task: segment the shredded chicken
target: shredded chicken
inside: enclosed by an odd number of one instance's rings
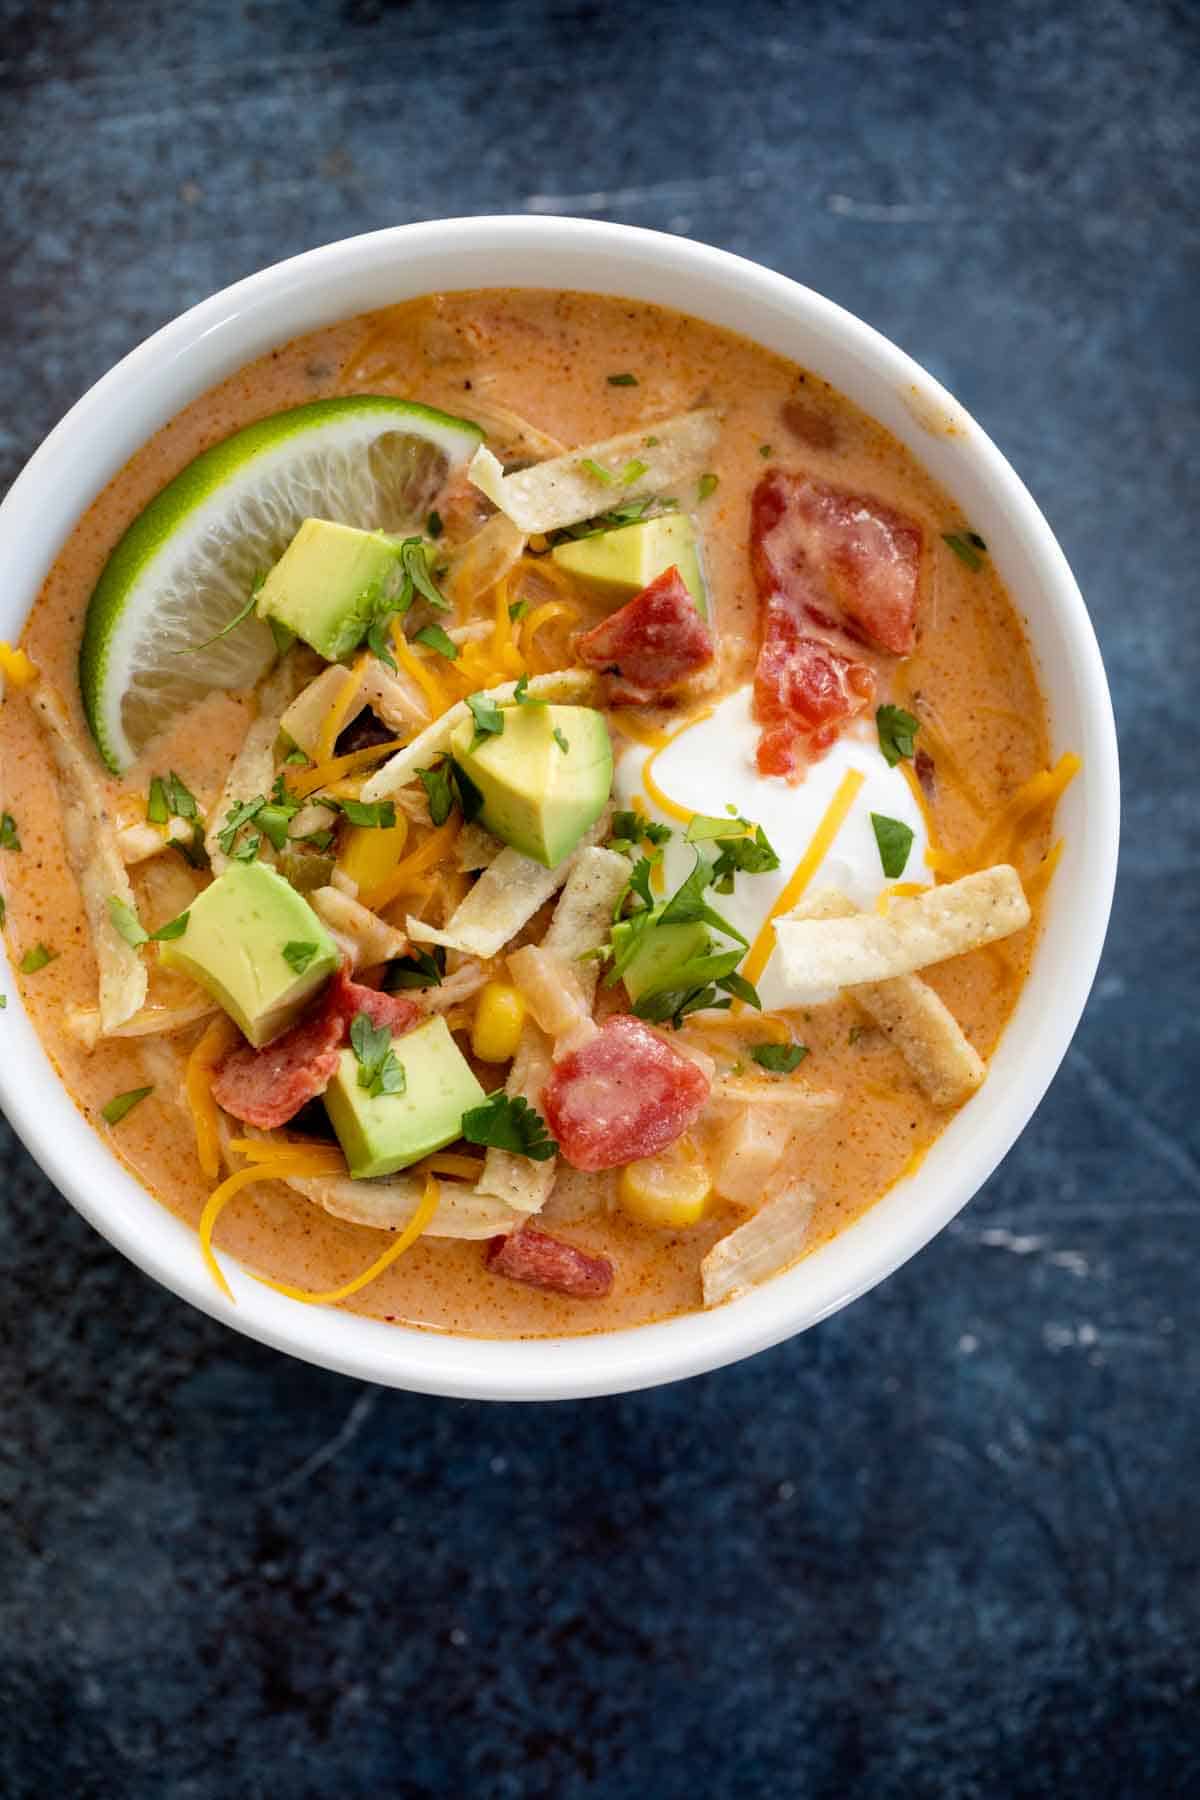
[[[219,875],[229,866],[230,858],[220,849],[219,836],[230,810],[257,796],[270,794],[275,774],[275,746],[290,702],[303,676],[304,661],[293,652],[284,657],[259,690],[259,714],[249,728],[227,776],[219,801],[209,821],[205,842],[214,875]]]

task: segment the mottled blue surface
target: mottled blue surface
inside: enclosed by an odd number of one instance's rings
[[[1124,869],[1106,960],[1077,1044],[1035,1122],[974,1206],[932,1246],[849,1313],[741,1367],[645,1396],[529,1410],[414,1399],[320,1374],[229,1335],[123,1265],[6,1141],[0,1235],[3,1416],[0,1426],[0,1792],[15,1797],[443,1796],[1135,1796],[1200,1790],[1196,1287],[1200,1271],[1196,1026],[1197,348],[1200,32],[1186,0],[1049,5],[568,4],[65,4],[1,2],[0,478],[8,480],[70,402],[132,344],[188,303],[278,257],[362,228],[442,214],[530,209],[611,217],[699,236],[803,278],[879,326],[949,384],[996,438],[1046,508],[1089,597],[1114,685],[1127,782]]]

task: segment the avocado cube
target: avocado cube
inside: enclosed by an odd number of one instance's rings
[[[495,837],[548,868],[557,867],[598,819],[609,798],[613,767],[611,742],[603,715],[592,708],[524,703],[502,708],[503,731],[478,740],[473,720],[469,719],[454,730],[449,747],[456,764],[481,797],[480,821]]]
[[[346,656],[361,643],[378,607],[398,593],[404,579],[396,540],[380,532],[369,532],[327,520],[307,518],[267,577],[258,598],[258,615],[297,635],[330,663]]]
[[[557,545],[552,552],[553,560],[585,588],[615,608],[638,593],[669,567],[676,566],[702,617],[709,620],[709,604],[695,528],[686,513],[668,513]]]
[[[698,985],[685,975],[686,967],[707,956],[711,946],[710,930],[701,922],[661,925],[657,920],[664,908],[661,904],[653,910],[648,928],[644,929],[639,946],[621,975],[631,1001],[679,988],[684,985]],[[618,958],[636,928],[631,920],[622,920],[612,930],[613,949]]]
[[[373,1096],[359,1082],[360,1065],[352,1049],[344,1050],[325,1095],[326,1110],[345,1156],[352,1179],[385,1176],[408,1166],[461,1136],[463,1112],[484,1102],[486,1094],[453,1039],[443,1017],[439,1015],[393,1041],[393,1052],[405,1072],[403,1092]]]
[[[234,863],[192,902],[183,936],[160,944],[160,963],[192,978],[233,1018],[251,1044],[261,1048],[293,1024],[308,1001],[336,969],[340,958],[335,942],[307,901],[274,869],[257,861]],[[307,960],[296,948],[312,946]]]

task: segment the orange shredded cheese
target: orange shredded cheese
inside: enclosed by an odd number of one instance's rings
[[[261,1276],[255,1276],[256,1280],[289,1297],[305,1304],[332,1305],[352,1296],[373,1281],[412,1246],[422,1234],[435,1214],[439,1199],[439,1184],[432,1175],[428,1174],[422,1199],[408,1224],[391,1245],[357,1276],[337,1289],[323,1293],[315,1293]]]
[[[209,1180],[217,1178],[221,1166],[219,1112],[211,1091],[213,1075],[217,1065],[238,1041],[239,1034],[231,1019],[222,1014],[212,1020],[188,1057],[184,1079],[185,1095],[193,1123],[198,1159],[203,1173]]]
[[[371,910],[378,911],[398,895],[414,884],[414,878],[421,876],[450,852],[461,826],[460,820],[452,815],[444,824],[432,830],[420,845],[398,863],[389,876],[374,889],[359,895],[360,902]]]
[[[670,734],[648,726],[641,723],[623,710],[613,721],[622,734],[639,745],[656,750],[665,749],[672,739]]]
[[[293,798],[302,800],[337,780],[391,755],[403,747],[408,740],[399,738],[394,740],[366,747],[292,773],[288,778],[288,789]]]
[[[483,1160],[455,1152],[435,1152],[413,1166],[409,1172],[415,1174],[435,1174],[450,1175],[472,1181],[478,1179],[483,1169]]]
[[[391,633],[393,653],[399,665],[419,687],[429,704],[431,720],[440,716],[452,704],[451,697],[424,658],[413,649],[404,632],[401,620],[398,616],[392,620]]]
[[[280,1151],[273,1160],[254,1164],[231,1175],[210,1194],[201,1215],[198,1230],[201,1251],[212,1278],[220,1290],[232,1301],[233,1295],[217,1262],[212,1242],[214,1228],[227,1204],[245,1188],[262,1181],[285,1178],[288,1174],[305,1174],[304,1165],[295,1157]]]
[[[234,1138],[229,1147],[254,1164],[270,1163],[284,1157],[304,1162],[314,1175],[346,1173],[345,1157],[337,1146],[306,1142],[299,1139],[271,1137],[259,1139]]]
[[[865,781],[865,775],[858,769],[849,769],[843,777],[806,849],[767,917],[746,958],[741,971],[745,979],[755,984],[761,976],[775,947],[774,921],[798,902],[835,839]]]
[[[687,721],[681,728],[653,749],[643,766],[642,781],[648,795],[655,805],[670,816],[685,824],[689,824],[695,815],[693,811],[672,800],[660,786],[654,774],[654,766],[662,752],[682,734],[712,716],[714,708],[708,708]]]
[[[965,853],[929,852],[926,860],[937,873],[956,878],[1001,861],[1015,861],[1022,832],[1036,813],[1055,804],[1082,766],[1080,756],[1067,751],[1052,769],[1038,772],[1019,787],[973,847]]]
[[[1064,847],[1064,840],[1058,839],[1050,849],[1025,884],[1027,896],[1031,901],[1044,893],[1050,882],[1061,859]]]
[[[322,724],[315,748],[314,761],[319,765],[332,759],[337,738],[350,713],[351,706],[360,693],[369,658],[369,652],[362,652],[349,669],[347,680],[343,683]]]
[[[5,641],[0,641],[0,675],[16,689],[23,689],[32,685],[38,679],[39,671],[23,649],[12,646]]]
[[[877,897],[875,911],[882,916],[886,916],[893,899],[917,896],[927,891],[927,884],[912,882],[898,882],[884,888]]]

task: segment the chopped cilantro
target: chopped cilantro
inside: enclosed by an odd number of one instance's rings
[[[870,816],[879,852],[884,875],[892,881],[903,874],[910,853],[914,835],[912,828],[901,821],[872,812]]]
[[[628,486],[633,484],[648,472],[648,465],[639,459],[635,458],[629,461],[622,470],[620,478],[622,485]]]
[[[450,661],[458,660],[460,652],[458,647],[443,628],[435,623],[430,623],[414,634],[414,641],[427,646]]]
[[[651,821],[635,810],[619,809],[613,813],[610,845],[615,848],[631,849],[645,840],[659,847],[669,841],[673,834],[671,827]]]
[[[3,895],[0,895],[0,929],[3,928],[6,922],[6,901]]]
[[[177,839],[169,839],[169,847],[178,852],[191,867],[198,870],[206,869],[209,865],[209,858],[205,843],[205,835],[202,823],[197,819],[192,822],[192,829],[190,837],[181,841]]]
[[[579,466],[596,481],[606,486],[613,484],[615,477],[610,471],[604,468],[592,458],[581,458]]]
[[[645,438],[644,443],[647,448],[657,447],[661,441],[656,435],[650,435]]]
[[[165,787],[162,777],[154,776],[150,784],[146,815],[148,822],[159,824],[167,824],[169,815]]]
[[[633,373],[627,372],[608,374],[607,379],[608,385],[616,387],[633,387],[639,385],[638,378]]]
[[[692,872],[665,906],[660,921],[663,925],[680,923],[707,922],[748,949],[748,940],[706,902],[703,895],[711,881],[713,871],[698,851]]]
[[[18,966],[21,972],[25,974],[31,974],[37,972],[54,959],[57,953],[51,950],[44,944],[39,942],[24,954]]]
[[[402,604],[398,610],[407,611],[412,602],[413,591],[422,596],[429,604],[442,611],[450,611],[451,607],[436,585],[430,573],[422,539],[417,536],[406,539],[400,547],[400,558],[405,577],[404,587],[400,596]]]
[[[290,941],[283,946],[282,954],[285,960],[297,974],[303,974],[318,953],[319,947],[316,943],[301,941]]]
[[[454,797],[452,782],[452,764],[445,760],[428,768],[416,770],[425,792],[431,821],[434,826],[440,826],[445,823],[453,807]]]
[[[147,942],[149,935],[142,926],[134,910],[125,902],[117,896],[110,896],[107,905],[110,921],[117,932],[128,945],[135,948]]]
[[[964,564],[974,572],[978,572],[983,566],[983,559],[979,548],[986,548],[976,534],[969,532],[963,534],[951,533],[942,533],[942,540]]]
[[[494,700],[481,692],[466,696],[466,703],[471,712],[475,722],[475,734],[470,748],[474,749],[490,736],[502,734],[504,727],[503,713]]]
[[[292,766],[307,765],[310,759],[307,753],[297,745],[286,756],[285,763]]]
[[[114,1097],[101,1108],[101,1118],[111,1127],[115,1127],[142,1101],[154,1091],[153,1085],[127,1091]]]
[[[186,910],[149,933],[149,939],[153,942],[162,942],[175,940],[183,935],[187,929],[191,910]]]
[[[750,1055],[761,1067],[771,1073],[786,1075],[792,1073],[809,1053],[807,1046],[798,1043],[784,1044],[767,1043],[754,1046],[750,1049]]]
[[[394,657],[389,639],[389,623],[391,614],[381,613],[372,620],[367,631],[367,641],[368,647],[377,660],[394,673],[398,673],[398,666]]]
[[[167,778],[166,787],[166,795],[168,807],[173,815],[188,820],[195,819],[198,815],[198,807],[195,799],[178,774],[172,770]]]
[[[566,755],[569,751],[570,747],[569,742],[564,733],[560,727],[554,727],[552,734],[554,739],[561,751]]]
[[[261,834],[255,831],[247,833],[232,851],[232,859],[246,863],[253,862],[258,856],[261,846]]]
[[[876,722],[880,748],[889,766],[894,766],[903,759],[911,759],[914,754],[916,735],[919,729],[919,720],[904,709],[890,705],[883,705],[876,710]]]
[[[387,1026],[375,1027],[366,1011],[355,1015],[350,1028],[350,1040],[358,1065],[358,1084],[373,1097],[403,1094],[406,1086],[405,1070],[392,1051],[392,1034]]]
[[[544,706],[548,703],[539,697],[528,695],[529,678],[528,672],[523,672],[518,679],[514,690],[513,699],[518,704],[532,706]]]
[[[508,609],[508,614],[510,621],[515,622],[525,617],[531,608],[528,600],[520,600],[509,604]]]
[[[719,478],[715,473],[707,472],[700,477],[697,490],[697,501],[702,502],[712,495],[716,490],[719,484]]]
[[[389,799],[369,804],[351,799],[345,799],[340,802],[340,809],[350,824],[361,828],[392,829],[396,823],[395,803]]]
[[[386,992],[412,988],[422,988],[441,985],[445,966],[446,954],[442,946],[435,947],[431,952],[413,946],[408,956],[394,961],[389,967],[384,984]]]
[[[860,1024],[855,1024],[849,1028],[848,1039],[849,1044],[853,1045],[858,1042],[865,1033],[867,1028]]]
[[[233,849],[238,833],[253,820],[267,803],[265,796],[260,794],[240,804],[236,804],[229,809],[223,826],[218,834],[218,845],[225,855],[235,857],[239,860],[252,860],[257,850],[257,834],[251,834],[255,839],[255,851],[248,857]]]
[[[259,590],[262,584],[261,579],[252,588],[249,597],[245,603],[227,623],[210,638],[197,644],[190,643],[171,653],[178,655],[203,651],[228,635],[247,618],[256,606]]]
[[[543,1162],[556,1154],[558,1146],[548,1133],[544,1119],[522,1096],[508,1096],[501,1090],[492,1094],[482,1105],[466,1110],[461,1117],[462,1137],[471,1143],[501,1149]]]
[[[21,844],[17,826],[13,815],[5,811],[0,816],[0,849],[21,851]]]
[[[772,446],[769,442],[759,445],[759,456],[765,459],[770,457],[772,453]]]

